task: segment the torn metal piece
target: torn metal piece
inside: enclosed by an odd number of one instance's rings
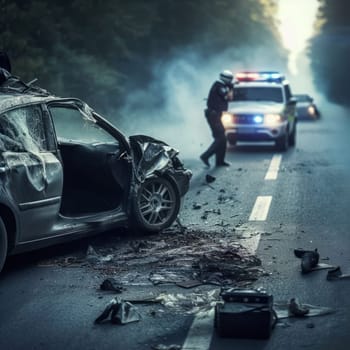
[[[111,322],[115,324],[119,324],[123,325],[129,323],[136,322],[140,321],[141,317],[136,308],[129,302],[128,302],[123,301],[118,304],[116,304],[113,308],[112,306]]]
[[[292,298],[290,301],[288,310],[291,315],[294,316],[298,317],[302,317],[308,314],[310,310],[299,302],[298,298]]]
[[[298,249],[294,249],[294,254],[297,258],[301,258],[307,253],[313,253],[315,250],[317,253],[317,249],[316,248],[313,252],[313,250],[307,250],[300,248],[296,248]]]
[[[319,260],[319,254],[316,249],[314,252],[308,252],[303,255],[301,259],[301,269],[302,273],[308,273],[312,271],[317,265]]]
[[[305,250],[301,248],[297,248],[299,249],[294,249],[294,255],[299,258],[301,259],[301,269],[302,273],[308,273],[312,271],[318,264],[320,255],[319,254],[317,248],[314,250]]]
[[[100,324],[104,321],[110,316],[110,321],[115,324],[123,325],[128,323],[140,321],[141,317],[137,310],[135,306],[134,306],[129,302],[123,301],[118,298],[113,298],[107,305],[103,312],[95,321],[96,324]]]
[[[134,135],[130,137],[130,141],[132,149],[136,152],[134,156],[139,155],[135,161],[136,170],[135,174],[139,182],[143,182],[145,178],[156,171],[164,172],[171,169],[173,165],[172,162],[175,161],[176,157],[179,152],[173,148],[169,146],[164,142],[160,141],[148,136],[142,135]]]
[[[112,261],[114,257],[112,254],[109,254],[105,256],[100,256],[91,245],[89,245],[87,251],[86,256],[86,260],[91,264],[99,264],[108,263]]]
[[[350,274],[343,274],[341,270],[340,266],[338,266],[333,269],[328,271],[327,274],[327,280],[331,281],[335,280],[346,279],[350,279]]]
[[[209,174],[207,174],[205,178],[207,183],[211,183],[215,181],[216,179],[217,178]]]
[[[114,298],[107,304],[104,310],[101,315],[97,318],[95,319],[94,323],[98,324],[101,323],[108,318],[112,310],[112,308],[116,303],[117,305],[118,300],[115,298]]]
[[[95,250],[91,245],[89,245],[87,251],[86,256],[86,260],[90,263],[94,264],[99,262],[99,256]]]
[[[196,210],[201,209],[202,206],[199,204],[195,202],[194,204],[193,202],[192,209]]]
[[[120,284],[113,278],[108,278],[104,280],[100,286],[101,291],[102,290],[109,291],[113,291],[118,293],[122,293],[122,292],[125,288]]]
[[[317,316],[326,315],[336,312],[333,308],[314,305],[303,303],[302,302],[302,307],[310,310],[309,311],[308,313],[303,316],[308,317],[312,317]],[[277,315],[278,319],[280,319],[292,317],[296,317],[296,315],[292,314],[289,309],[290,309],[290,302],[288,301],[282,302],[284,301],[280,301],[274,303],[273,307]]]

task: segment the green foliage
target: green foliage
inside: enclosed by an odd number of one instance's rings
[[[38,78],[41,86],[58,95],[81,97],[99,110],[116,109],[122,104],[130,89],[136,86],[145,89],[153,79],[153,67],[159,63],[166,62],[184,50],[192,50],[204,58],[215,56],[230,47],[261,47],[266,46],[279,57],[283,56],[273,24],[273,0],[176,0],[107,0],[103,1],[91,0],[34,0],[30,1],[18,0],[0,0],[1,13],[0,28],[0,49],[7,51],[12,61],[13,73],[22,77],[24,81]],[[236,59],[240,58],[240,52],[236,50]]]
[[[320,18],[323,24],[320,29],[320,34],[311,41],[310,50],[310,55],[312,59],[312,67],[314,74],[316,84],[320,90],[324,92],[330,101],[346,106],[350,106],[350,92],[348,88],[348,83],[350,79],[350,72],[348,68],[348,58],[350,55],[350,19],[348,15],[350,10],[350,2],[339,0],[322,0],[322,4]]]

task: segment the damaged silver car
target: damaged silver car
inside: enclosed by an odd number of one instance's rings
[[[159,231],[170,226],[177,218],[183,197],[188,190],[192,172],[186,169],[178,157],[178,152],[164,142],[142,135],[126,138],[117,128],[82,101],[75,98],[60,98],[52,95],[40,88],[25,84],[15,77],[9,75],[4,71],[0,83],[0,271],[8,255],[51,245],[88,234],[95,233],[118,227],[133,227],[152,232]]]

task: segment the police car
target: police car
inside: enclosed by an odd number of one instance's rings
[[[285,77],[278,72],[267,71],[259,72],[245,72],[236,73],[236,82],[234,88],[234,97],[233,101],[229,103],[228,112],[223,113],[222,120],[226,132],[228,143],[235,146],[238,141],[249,141],[253,142],[264,141],[273,141],[279,151],[286,151],[290,146],[294,146],[296,141],[296,127],[297,121],[296,104],[296,100],[292,95],[291,89],[289,84]]]

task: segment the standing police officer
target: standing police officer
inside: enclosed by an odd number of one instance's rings
[[[214,82],[210,90],[207,101],[207,107],[205,110],[205,116],[211,129],[214,140],[207,150],[200,156],[200,158],[208,168],[210,166],[209,159],[212,155],[216,154],[216,166],[229,166],[230,164],[224,161],[226,150],[226,139],[225,130],[221,120],[222,112],[227,111],[228,107],[228,101],[233,101],[233,76],[232,72],[228,70],[225,70],[220,73],[219,80]]]

